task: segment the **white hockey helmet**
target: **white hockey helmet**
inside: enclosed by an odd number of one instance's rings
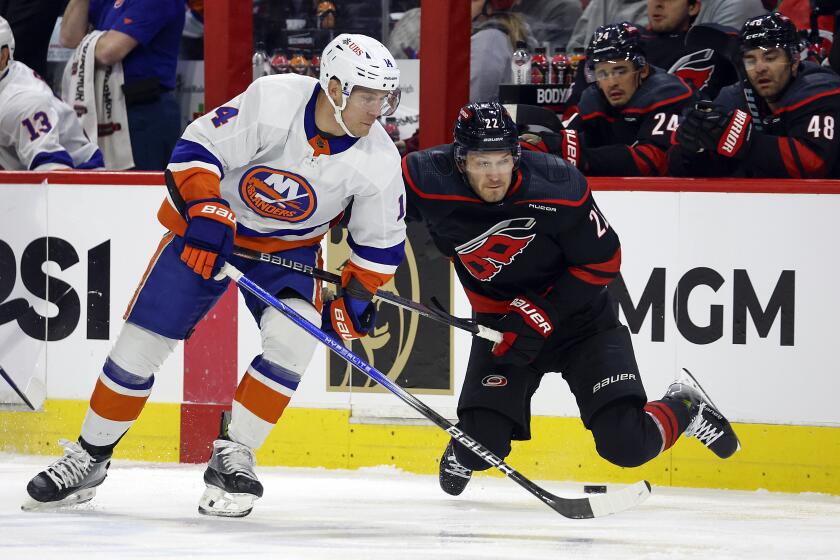
[[[7,46],[10,52],[10,58],[13,58],[15,47],[15,42],[13,33],[9,24],[4,18],[0,17],[0,48]]]
[[[341,83],[343,96],[341,106],[337,106],[328,94],[327,98],[334,109],[336,119],[346,134],[353,136],[347,129],[340,116],[354,87],[359,86],[389,92],[382,105],[381,116],[387,116],[393,114],[399,104],[400,96],[399,82],[400,72],[392,55],[382,43],[368,36],[357,34],[340,34],[327,45],[321,57],[320,79],[321,87],[327,93],[330,81],[333,77]]]

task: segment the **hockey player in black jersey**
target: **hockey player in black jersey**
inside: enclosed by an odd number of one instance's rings
[[[774,13],[748,19],[740,32],[741,54],[745,78],[743,82],[724,88],[713,103],[699,105],[688,113],[674,136],[675,145],[669,152],[669,174],[680,176],[719,176],[797,178],[840,178],[840,145],[835,135],[840,113],[840,79],[834,71],[810,62],[800,62],[799,39],[795,26],[787,17]]]
[[[722,459],[730,456],[740,447],[734,431],[689,374],[683,374],[659,401],[647,402],[627,328],[618,321],[616,307],[606,288],[619,271],[621,252],[618,237],[597,205],[581,172],[555,155],[520,150],[515,123],[498,103],[474,103],[461,108],[455,127],[455,143],[409,154],[402,162],[408,200],[408,219],[423,220],[440,252],[450,258],[479,322],[503,332],[503,341],[496,344],[474,337],[458,407],[459,427],[502,459],[509,454],[511,441],[530,439],[530,401],[545,372],[561,372],[576,398],[584,425],[592,431],[599,454],[610,462],[628,467],[645,463],[673,445],[680,434],[694,435]],[[447,446],[440,464],[440,484],[445,492],[455,495],[463,490],[473,472],[490,466],[454,440]]]
[[[578,114],[560,135],[546,134],[541,139],[526,135],[527,144],[558,155],[577,166],[586,176],[662,176],[667,168],[667,152],[672,132],[677,129],[679,116],[683,108],[693,105],[695,98],[694,90],[680,78],[648,64],[642,47],[640,29],[627,22],[598,27],[587,48],[586,72],[595,82],[584,91],[578,105]]]
[[[641,32],[641,42],[648,64],[665,70],[680,77],[697,92],[700,97],[714,100],[722,87],[734,83],[737,79],[734,67],[728,59],[710,46],[686,42],[688,32],[701,9],[701,0],[648,0],[647,7],[649,26]]]

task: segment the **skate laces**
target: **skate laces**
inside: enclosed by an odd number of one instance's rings
[[[469,479],[471,476],[472,470],[461,465],[457,460],[454,450],[450,448],[445,457],[447,465],[444,470],[446,472],[453,475]]]
[[[716,428],[709,421],[704,418],[703,413],[708,404],[701,402],[698,406],[698,411],[694,418],[685,430],[684,435],[687,437],[695,437],[708,447],[724,434],[724,430]]]
[[[257,479],[253,469],[256,463],[255,454],[251,449],[244,445],[233,442],[226,442],[223,447],[218,448],[218,454],[225,469],[231,473],[241,474],[256,481]]]
[[[66,488],[79,483],[86,475],[90,469],[92,458],[89,453],[82,448],[78,443],[64,439],[60,439],[59,443],[64,449],[64,456],[60,458],[46,468],[44,472],[56,485],[59,489]]]

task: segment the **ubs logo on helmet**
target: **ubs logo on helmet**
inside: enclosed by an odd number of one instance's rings
[[[239,185],[239,194],[244,203],[258,215],[287,222],[300,222],[310,217],[317,207],[317,201],[314,190],[307,180],[299,175],[286,171],[262,166],[258,166],[247,171],[243,176]]]

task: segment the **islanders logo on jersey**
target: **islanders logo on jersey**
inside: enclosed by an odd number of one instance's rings
[[[239,194],[244,203],[258,215],[287,222],[300,222],[310,217],[317,207],[317,202],[315,191],[305,178],[295,173],[263,166],[258,166],[248,170],[241,178],[239,186]]]

